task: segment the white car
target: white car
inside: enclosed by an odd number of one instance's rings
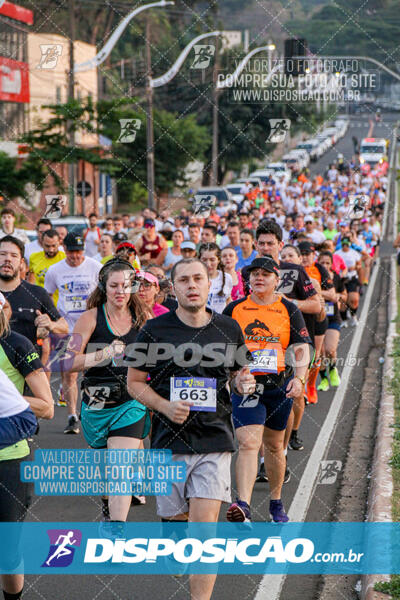
[[[267,171],[271,171],[272,174],[275,175],[280,178],[282,177],[285,182],[289,182],[291,178],[291,174],[290,172],[286,167],[285,163],[281,162],[276,162],[274,163],[268,163],[265,170]]]
[[[243,183],[230,183],[232,184],[228,184],[224,187],[227,189],[231,195],[233,200],[236,204],[240,204],[243,200],[244,198],[244,194],[240,193],[241,188],[242,190]]]
[[[327,137],[331,137],[332,141],[332,145],[335,145],[337,141],[337,131],[335,127],[329,127],[322,131],[322,133]]]
[[[308,167],[310,163],[310,156],[308,152],[306,150],[302,149],[293,149],[290,153],[290,154],[299,158],[299,160],[301,167],[299,168],[303,169]]]
[[[319,133],[316,137],[320,142],[324,150],[324,152],[328,151],[332,146],[333,145],[331,136],[327,136],[323,133]]]
[[[296,173],[300,171],[301,171],[302,167],[301,159],[298,155],[296,156],[292,154],[292,152],[289,153],[283,156],[282,161],[286,164],[287,168]]]
[[[316,161],[320,156],[320,145],[318,141],[310,139],[311,140],[304,140],[304,141],[297,144],[296,149],[299,149],[304,150],[309,154],[311,162],[312,161]]]
[[[334,125],[337,130],[338,130],[340,137],[341,138],[342,138],[346,135],[349,125],[349,121],[347,120],[342,120],[338,119],[340,120],[336,120]]]

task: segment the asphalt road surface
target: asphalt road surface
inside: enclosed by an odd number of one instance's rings
[[[132,600],[147,598],[154,600],[177,600],[189,598],[188,577],[177,579],[171,576],[154,575],[150,576],[77,576],[48,575],[26,577],[24,599],[29,600],[52,600],[57,597],[69,600]],[[366,361],[374,343],[374,324],[377,320],[378,302],[384,272],[378,275],[371,303],[368,325],[363,336],[351,375],[351,393],[347,394],[334,436],[326,452],[326,458],[346,461],[356,412],[360,399]],[[83,522],[99,521],[101,516],[99,497],[35,497],[26,521]],[[299,435],[304,441],[305,449],[300,452],[289,451],[288,460],[292,473],[291,481],[284,486],[283,497],[285,506],[289,507],[308,461],[313,444],[317,437],[334,397],[334,391],[319,394],[319,404],[307,406]],[[66,421],[66,408],[56,407],[54,421],[42,422],[40,435],[34,438],[33,448],[86,448],[83,435],[67,436],[62,433]],[[262,576],[249,575],[235,576],[218,576],[212,600],[233,600],[256,599]],[[335,484],[316,486],[306,521],[329,521],[338,519],[337,506],[342,479],[339,475]],[[311,167],[313,172],[324,172],[340,151],[348,160],[353,153],[352,135],[360,139],[367,136],[369,126],[367,114],[352,118],[351,125],[346,136],[318,162]],[[321,581],[318,576],[288,576],[280,595],[280,600],[312,600],[320,597]],[[254,521],[266,521],[269,501],[268,484],[256,484],[252,502],[252,513]],[[146,505],[130,508],[129,521],[156,521],[155,498],[148,497]],[[393,125],[396,120],[395,115],[384,115],[382,123],[376,125],[373,136],[390,138]],[[348,355],[355,328],[342,329],[339,351],[339,357],[344,360]],[[227,506],[223,504],[220,519],[224,521]],[[362,520],[364,506],[360,506],[360,516],[358,520]],[[261,597],[271,600],[267,592]],[[380,377],[379,364],[375,376]],[[391,250],[383,246],[384,254]],[[331,598],[343,597],[340,593]]]

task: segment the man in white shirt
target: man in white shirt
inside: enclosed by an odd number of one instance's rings
[[[0,239],[7,235],[11,235],[16,238],[21,240],[25,244],[29,244],[29,239],[27,235],[25,230],[16,228],[14,227],[16,218],[14,210],[12,208],[6,207],[0,212],[1,220]]]
[[[77,320],[86,309],[87,299],[97,286],[98,280],[98,274],[102,265],[97,261],[84,255],[84,242],[83,237],[75,233],[69,233],[64,240],[64,246],[66,255],[65,259],[49,267],[45,277],[44,287],[51,296],[58,290],[59,294],[57,308],[60,314],[67,322],[71,334]],[[68,410],[68,424],[63,433],[72,434],[79,433],[79,427],[76,409],[78,397],[77,382],[77,373],[62,372],[62,381],[63,391]]]
[[[101,232],[99,227],[97,225],[97,217],[96,213],[91,213],[88,218],[89,218],[89,226],[84,233],[83,236],[85,244],[85,255],[89,257],[94,257],[98,253],[98,249],[101,236]]]
[[[312,216],[309,215],[304,218],[305,231],[305,235],[312,240],[314,244],[318,245],[324,242],[326,238],[322,232],[315,229],[315,225],[314,220]]]

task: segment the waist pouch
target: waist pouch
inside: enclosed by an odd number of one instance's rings
[[[85,394],[82,399],[89,408],[98,409],[110,407],[113,407],[130,399],[125,386],[121,383],[116,381],[103,383],[89,378],[84,378],[81,384],[81,388]]]
[[[287,380],[293,376],[293,368],[288,366],[285,370],[278,374],[272,374],[274,373],[258,376],[256,376],[256,382],[262,384],[266,388],[271,388],[282,387],[286,384]]]

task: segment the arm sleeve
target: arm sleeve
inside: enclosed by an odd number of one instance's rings
[[[333,286],[333,282],[326,268],[321,265],[318,264],[317,267],[321,275],[321,289],[324,290],[328,290],[332,288]]]

